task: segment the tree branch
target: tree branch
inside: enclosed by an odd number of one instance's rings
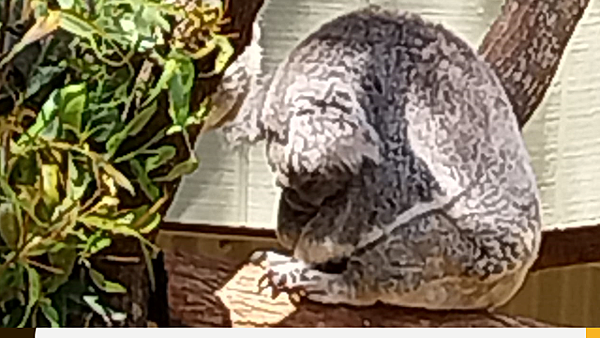
[[[243,251],[252,249],[247,243],[239,246],[246,246],[234,258],[230,255],[223,255],[218,258],[214,257],[214,248],[207,249],[205,255],[185,248],[186,237],[182,235],[183,242],[174,240],[175,247],[166,251],[165,264],[169,277],[168,289],[170,309],[171,326],[214,327],[361,327],[369,326],[374,327],[545,327],[551,325],[531,319],[481,311],[431,311],[378,304],[367,307],[354,307],[342,305],[327,305],[304,301],[296,303],[287,294],[283,293],[273,300],[268,289],[258,293],[258,281],[264,272],[260,267],[250,264],[239,267],[243,256]],[[205,241],[203,246],[210,247],[218,242]]]
[[[557,70],[564,51],[574,31],[590,0],[509,0],[504,4],[501,15],[494,22],[479,48],[479,52],[497,73],[503,83],[521,127],[528,121],[541,102]]]

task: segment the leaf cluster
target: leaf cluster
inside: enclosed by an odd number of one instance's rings
[[[123,320],[128,315],[111,309],[102,303],[102,293],[127,293],[126,289],[115,281],[110,281],[94,267],[93,258],[104,253],[118,235],[137,238],[149,263],[157,249],[146,237],[161,223],[159,209],[170,196],[164,185],[194,170],[198,164],[190,145],[183,149],[159,142],[170,135],[182,133],[186,141],[188,127],[201,123],[208,112],[207,102],[194,111],[189,108],[196,78],[203,76],[196,71],[195,62],[214,52],[213,73],[221,73],[233,50],[227,37],[220,34],[218,22],[223,21],[223,8],[203,5],[192,12],[180,5],[153,0],[2,0],[0,4],[0,41],[5,48],[0,56],[0,275],[0,327],[46,326],[66,326],[71,311],[78,306],[102,317],[108,325]],[[185,35],[173,36],[174,26],[184,20],[204,32],[202,45],[192,50],[185,43]],[[146,132],[161,113],[163,105],[171,122],[149,136]],[[148,202],[134,208],[124,207],[121,198],[125,193]],[[181,152],[187,154],[184,160],[172,164]]]

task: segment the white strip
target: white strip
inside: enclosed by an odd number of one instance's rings
[[[512,338],[529,338],[533,337],[556,338],[570,337],[569,338],[586,337],[586,328],[513,328],[507,331],[502,328],[364,328],[361,332],[365,333],[364,329],[376,331],[372,333],[378,338],[388,337],[399,338],[441,337],[446,338],[454,337],[459,338],[507,338],[507,334]],[[108,333],[112,338],[123,337],[129,338],[136,336],[148,338],[152,337],[163,338],[167,335],[179,338],[218,337],[224,334],[223,329],[217,328],[129,328],[125,329],[115,328],[106,329],[100,328],[80,328],[48,329],[42,328],[36,330],[35,338],[106,338]],[[282,329],[272,328],[254,328],[248,330],[243,334],[243,338],[250,338],[255,336],[259,338],[281,338]],[[350,328],[313,328],[313,335],[318,335],[317,330],[324,334],[333,334],[336,330],[340,336],[344,335],[351,336],[359,332]],[[306,338],[309,333],[299,328],[291,328],[285,334],[285,338]]]

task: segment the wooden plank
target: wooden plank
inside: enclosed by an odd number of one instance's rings
[[[543,232],[541,247],[539,256],[532,269],[533,271],[556,267],[587,263],[600,261],[600,225],[575,228],[547,230]]]
[[[531,271],[543,270],[544,269],[600,261],[600,225],[575,228],[543,230],[542,241],[539,256]],[[272,242],[276,241],[276,234],[274,230],[242,227],[233,227],[202,224],[185,224],[166,222],[161,226],[161,230],[178,233],[195,233],[210,237],[220,237],[227,239],[259,240]]]

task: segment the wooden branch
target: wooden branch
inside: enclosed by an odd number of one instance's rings
[[[234,277],[221,289],[215,293],[230,311],[230,318],[233,326],[240,327],[248,326],[253,327],[269,326],[278,327],[430,327],[547,327],[551,325],[530,319],[519,317],[512,317],[497,313],[491,313],[479,311],[432,311],[379,304],[367,307],[355,307],[340,305],[327,305],[304,301],[297,303],[300,299],[293,301],[294,297],[283,293],[272,299],[268,289],[260,293],[257,290],[258,281],[264,272],[260,267],[250,264],[242,267]]]
[[[212,327],[320,327],[449,327],[543,327],[552,325],[521,317],[508,316],[503,314],[472,311],[430,311],[377,304],[373,306],[360,308],[341,305],[326,305],[303,301],[297,303],[285,293],[272,300],[268,289],[258,293],[258,280],[264,272],[260,267],[250,264],[240,266],[239,260],[227,256],[216,257],[211,254],[192,253],[185,248],[180,247],[166,251],[165,264],[169,277],[168,289],[170,309],[171,326]]]
[[[555,74],[564,51],[576,26],[583,14],[590,0],[508,0],[503,7],[502,13],[496,20],[480,46],[479,52],[498,74],[513,105],[514,111],[522,127],[530,118],[541,102]]]
[[[278,246],[273,230],[208,226],[167,223],[163,230],[172,237],[189,238],[202,233],[202,238],[214,238],[213,243],[203,242],[204,254],[193,249],[192,241],[188,242],[176,240],[172,249],[165,250],[165,266],[168,273],[168,294],[170,309],[171,325],[180,326],[279,326],[317,326],[321,323],[331,326],[360,326],[360,319],[369,319],[371,326],[411,326],[418,322],[426,326],[494,326],[504,322],[517,325],[536,326],[545,324],[521,318],[514,318],[499,314],[491,314],[471,312],[443,313],[393,307],[385,305],[363,308],[329,306],[304,303],[298,307],[281,294],[274,302],[267,294],[257,293],[257,277],[262,271],[256,267],[243,265],[251,250],[271,248],[283,249]],[[530,271],[537,271],[550,268],[600,261],[600,225],[562,230],[550,230],[543,233],[540,256]],[[234,246],[223,251],[229,254],[219,254],[215,247]],[[347,323],[338,322],[349,317],[357,319]],[[282,322],[277,322],[274,318],[280,318]],[[402,321],[393,322],[394,318]]]

